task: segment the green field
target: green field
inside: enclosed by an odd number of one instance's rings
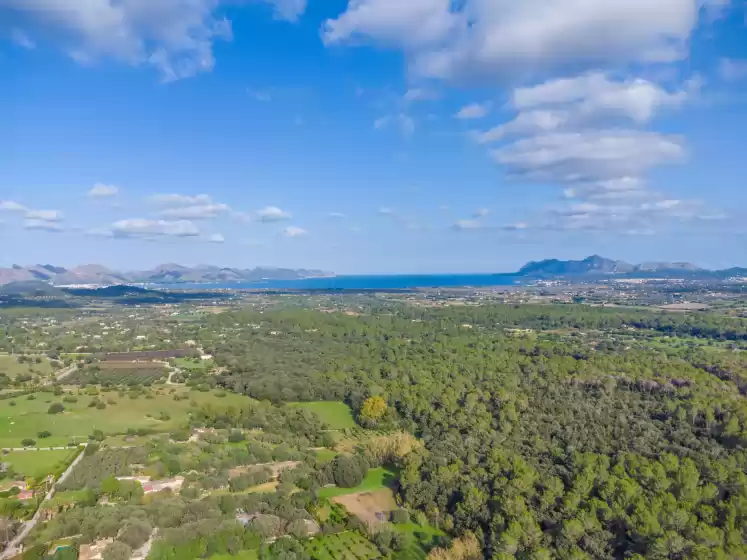
[[[213,368],[214,364],[213,360],[194,360],[190,358],[175,358],[173,361],[175,366],[187,372],[206,372]]]
[[[73,459],[79,450],[74,448],[67,450],[22,451],[13,451],[7,454],[0,455],[0,461],[9,463],[15,472],[26,478],[36,478],[45,476],[54,472],[60,464],[69,464]]]
[[[242,550],[234,554],[220,554],[214,555],[209,557],[208,560],[258,560],[259,556],[259,550]]]
[[[356,424],[351,411],[348,405],[342,402],[330,401],[320,401],[316,402],[294,403],[289,403],[289,406],[293,406],[303,408],[314,413],[319,417],[321,421],[327,425],[329,429],[337,430],[341,430],[349,428],[354,428]]]
[[[306,550],[311,556],[312,560],[371,560],[383,557],[376,546],[358,532],[347,532],[337,534],[314,538],[306,541],[305,546]]]
[[[30,375],[35,376],[40,375],[44,377],[51,375],[53,370],[50,361],[45,357],[41,357],[41,363],[35,363],[35,356],[31,357],[31,362],[18,363],[18,355],[12,355],[4,353],[0,353],[0,374],[5,373],[9,378],[14,378],[20,375]]]
[[[320,489],[318,493],[319,497],[328,498],[361,492],[369,492],[392,487],[398,476],[397,472],[391,469],[384,467],[378,467],[370,470],[360,485],[352,488],[348,488],[328,487]]]
[[[172,394],[154,395],[151,399],[142,394],[133,400],[127,395],[120,397],[116,391],[101,393],[98,397],[104,401],[111,399],[117,402],[102,410],[87,406],[93,397],[80,395],[76,403],[61,402],[63,397],[44,392],[34,394],[35,400],[30,400],[25,396],[0,401],[0,448],[21,447],[21,441],[26,438],[36,440],[37,446],[46,447],[64,446],[73,441],[79,443],[85,441],[94,429],[102,430],[106,436],[126,433],[128,429],[147,429],[157,432],[168,432],[182,427],[187,421],[192,400],[199,405],[209,403],[217,407],[230,406],[240,407],[249,397],[229,393],[219,398],[216,393],[193,391],[180,388],[178,392],[188,395],[188,399],[175,401]],[[48,414],[51,403],[62,403],[66,411],[59,414]],[[40,440],[37,435],[40,431],[48,431],[53,435]],[[162,413],[168,415],[169,420],[158,420]]]

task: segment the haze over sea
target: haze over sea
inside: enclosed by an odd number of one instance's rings
[[[281,289],[304,290],[390,290],[420,288],[459,287],[481,287],[518,285],[522,283],[522,279],[512,274],[443,274],[441,275],[372,275],[340,276],[291,280],[270,280],[259,282],[239,282],[200,284],[173,284],[166,287],[177,289]]]

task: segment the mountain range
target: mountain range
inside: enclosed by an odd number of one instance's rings
[[[333,275],[319,270],[273,268],[265,268],[259,267],[250,269],[224,268],[207,265],[199,265],[195,267],[187,267],[176,264],[168,264],[160,265],[151,270],[124,272],[112,270],[102,266],[93,264],[80,266],[69,269],[62,267],[47,264],[28,266],[13,265],[9,268],[0,268],[0,285],[18,282],[42,282],[58,285],[93,284],[98,285],[110,285],[140,283],[168,284],[177,283],[209,283],[248,282],[266,280],[291,280],[315,277],[325,277]]]
[[[649,262],[638,264],[631,264],[624,261],[608,259],[594,254],[582,260],[565,260],[551,259],[530,262],[523,266],[516,274],[517,276],[543,278],[575,276],[585,276],[592,277],[596,276],[615,275],[633,277],[648,277],[652,276],[671,277],[704,277],[715,277],[722,278],[734,276],[747,276],[747,268],[734,268],[715,271],[701,268],[691,263],[685,262]]]

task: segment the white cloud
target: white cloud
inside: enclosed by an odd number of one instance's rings
[[[478,103],[474,103],[461,108],[454,116],[458,119],[468,120],[473,119],[481,119],[487,116],[490,111],[490,105],[486,103],[482,104]]]
[[[290,226],[286,228],[283,232],[285,236],[291,238],[307,236],[308,232],[302,228],[294,226]]]
[[[461,230],[469,230],[480,229],[484,227],[481,221],[477,219],[467,219],[463,220],[459,220],[453,224],[454,229]]]
[[[653,3],[642,0],[526,0],[464,0],[457,2],[446,0],[350,0],[346,11],[335,19],[327,20],[324,26],[324,39],[327,44],[366,40],[404,50],[408,56],[412,70],[422,76],[450,79],[479,76],[491,79],[593,69],[628,62],[668,62],[682,59],[688,51],[688,41],[701,20],[703,0],[663,0]]]
[[[19,203],[14,201],[6,200],[0,200],[0,211],[15,212],[26,212],[27,208]]]
[[[11,31],[11,40],[16,44],[26,49],[31,50],[36,48],[36,43],[21,29],[16,28]],[[0,1],[0,5],[2,4]]]
[[[676,107],[682,105],[699,85],[695,80],[688,85],[689,91],[685,90],[669,92],[655,83],[642,79],[632,79],[624,81],[613,81],[601,73],[592,73],[572,78],[553,80],[532,87],[516,89],[513,94],[513,105],[518,109],[530,109],[543,106],[562,105],[571,105],[577,119],[587,118],[621,116],[642,123],[649,121],[655,114],[657,110],[663,107]]]
[[[199,205],[208,205],[213,203],[212,198],[206,194],[193,195],[170,194],[157,194],[150,197],[150,201],[151,201],[160,206],[167,207],[179,207]]]
[[[439,96],[437,93],[429,89],[421,88],[412,88],[407,91],[403,97],[404,101],[409,102],[426,101],[435,99]]]
[[[520,113],[513,121],[497,126],[487,131],[475,134],[476,141],[483,144],[497,141],[502,139],[507,136],[518,135],[531,135],[537,133],[555,131],[568,122],[569,116],[566,111],[552,110],[534,110]]]
[[[164,220],[154,220],[137,218],[121,220],[114,223],[111,228],[112,235],[116,237],[141,237],[145,238],[160,237],[193,237],[201,235],[199,229],[191,222],[187,220],[170,221]]]
[[[638,177],[657,165],[681,161],[686,154],[681,138],[634,130],[601,130],[570,133],[553,133],[520,140],[508,146],[493,151],[493,157],[513,175],[534,181],[543,181],[570,184],[608,180],[624,177]]]
[[[473,215],[474,218],[482,218],[486,217],[490,214],[490,210],[486,208],[480,208],[474,212]]]
[[[305,11],[307,6],[307,0],[261,0],[273,7],[277,19],[285,20],[293,22],[298,20]]]
[[[196,205],[172,208],[167,208],[159,212],[160,217],[172,220],[210,219],[217,218],[221,213],[231,210],[227,204],[210,203],[208,204]]]
[[[88,196],[96,198],[103,198],[116,196],[118,194],[119,190],[117,186],[100,183],[96,183],[88,192]]]
[[[211,71],[216,63],[213,50],[215,41],[232,39],[231,22],[223,16],[224,8],[236,3],[230,0],[0,0],[0,8],[5,8],[9,17],[15,17],[37,28],[55,41],[75,60],[83,64],[89,64],[101,59],[112,59],[134,66],[148,65],[156,69],[165,81],[172,81]],[[257,0],[273,7],[276,18],[291,21],[297,20],[306,8],[307,0]]]
[[[391,125],[396,125],[403,136],[408,137],[412,135],[415,131],[415,121],[409,116],[404,113],[400,114],[382,117],[375,120],[373,125],[376,130],[382,130],[387,128]]]
[[[381,207],[378,211],[379,214],[384,215],[394,215],[395,213],[393,209],[388,207]]]
[[[23,223],[24,229],[45,231],[52,232],[58,232],[63,230],[62,225],[57,222],[43,219],[31,218],[26,218]]]
[[[719,63],[718,71],[723,80],[730,81],[738,81],[747,78],[747,60],[723,58]]]
[[[63,216],[61,212],[56,210],[28,210],[24,217],[28,220],[35,221],[53,222],[57,222],[63,220]]]
[[[217,233],[210,235],[207,239],[208,243],[219,244],[225,243],[225,239],[223,235],[219,233]]]
[[[331,219],[340,220],[346,218],[346,216],[344,213],[336,212],[331,212],[327,214],[327,217]]]
[[[256,212],[257,217],[260,222],[268,223],[286,221],[292,218],[291,214],[275,206],[268,206],[261,209]]]

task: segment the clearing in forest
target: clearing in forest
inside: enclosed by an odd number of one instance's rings
[[[289,403],[289,406],[300,407],[315,413],[319,418],[329,429],[336,430],[341,430],[349,428],[354,428],[356,424],[349,406],[343,402],[333,401],[318,401],[316,402]]]
[[[332,501],[344,506],[348,512],[357,517],[365,523],[370,525],[388,521],[390,512],[397,508],[392,491],[389,487],[372,492],[362,492],[334,497]]]
[[[12,451],[7,454],[0,455],[0,462],[8,463],[15,473],[20,476],[26,478],[39,478],[51,474],[60,469],[61,465],[68,465],[80,450],[73,448],[68,450],[21,451]]]
[[[384,489],[391,489],[394,485],[398,476],[397,472],[385,467],[380,467],[369,470],[366,476],[358,486],[351,488],[342,488],[334,486],[326,487],[319,490],[318,495],[323,498],[333,498],[339,496],[364,492],[373,492]]]

